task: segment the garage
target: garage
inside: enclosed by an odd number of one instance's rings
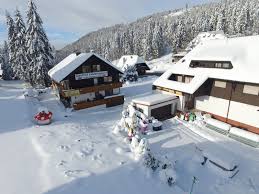
[[[177,108],[180,104],[179,99],[177,96],[169,94],[165,94],[159,93],[158,94],[154,94],[139,98],[133,100],[133,104],[137,109],[143,113],[148,117],[153,117],[159,120],[164,120],[172,117],[176,112]]]
[[[166,120],[164,119],[172,117],[172,105],[170,104],[165,106],[157,108],[151,110],[151,116],[159,120]]]

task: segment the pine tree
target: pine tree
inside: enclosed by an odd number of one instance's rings
[[[49,43],[49,41],[43,28],[43,23],[41,19],[39,14],[37,12],[37,8],[35,4],[32,0],[29,0],[28,10],[27,15],[27,22],[26,41],[27,51],[29,62],[30,60],[29,66],[26,71],[27,71],[28,75],[27,76],[31,84],[34,85],[48,86],[50,82],[48,75],[48,71],[51,67],[51,61],[53,60],[52,49]]]
[[[243,7],[240,11],[238,15],[236,23],[236,27],[237,33],[243,34],[246,31],[247,27],[247,17],[246,8]]]
[[[13,77],[13,73],[11,67],[9,63],[9,58],[8,45],[6,41],[4,43],[3,49],[1,51],[1,67],[3,72],[2,73],[2,78],[5,80],[11,80]]]
[[[26,52],[26,45],[25,38],[26,28],[19,10],[17,9],[15,13],[15,32],[16,36],[15,43],[15,48],[14,59],[13,63],[15,64],[14,67],[14,71],[15,77],[16,77],[22,80],[27,80],[26,73],[26,66],[28,63]]]
[[[8,64],[10,67],[10,71],[8,72],[10,77],[10,78],[14,79],[14,76],[13,69],[15,69],[14,65],[15,65],[14,61],[15,57],[15,27],[14,22],[12,18],[8,12],[6,12],[7,27],[8,35],[8,55],[9,53],[8,61],[9,59]]]
[[[174,46],[175,49],[183,48],[184,44],[184,43],[186,40],[186,29],[184,25],[183,20],[179,20],[177,28],[175,35]]]
[[[216,31],[219,31],[223,30],[224,32],[224,18],[223,13],[219,13],[218,18],[217,16],[217,20]]]
[[[0,62],[3,73],[2,76],[3,80],[12,80],[13,76],[12,77],[13,73],[11,67],[9,63],[9,59],[8,46],[6,41],[4,41],[4,45],[2,49],[1,48],[0,58]]]
[[[156,24],[155,28],[154,29],[153,40],[152,40],[153,56],[154,58],[158,58],[158,57],[162,56],[163,52],[163,35],[162,26],[161,28],[160,24]]]

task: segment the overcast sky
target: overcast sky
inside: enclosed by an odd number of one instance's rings
[[[185,7],[187,2],[190,6],[211,1],[213,0],[35,0],[38,8],[38,11],[42,17],[47,34],[52,44],[58,49],[71,42],[79,38],[89,32],[104,27],[119,23],[124,23],[133,21],[138,18],[144,16],[154,13],[179,8]],[[0,41],[6,40],[5,9],[12,13],[17,6],[24,13],[27,9],[27,4],[28,0],[0,0]]]

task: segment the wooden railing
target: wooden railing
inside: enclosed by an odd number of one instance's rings
[[[89,102],[82,102],[73,104],[73,107],[75,110],[79,110],[93,107],[102,105],[106,105],[106,107],[110,107],[122,104],[124,103],[124,96],[122,95],[120,96],[114,96],[114,97],[112,96],[108,98],[104,99],[97,100]]]
[[[119,88],[122,87],[122,83],[120,82],[116,82],[118,83],[114,83],[98,85],[90,87],[83,88],[77,89],[66,90],[62,90],[61,93],[64,97],[79,96],[79,95],[88,93],[92,93],[104,90],[110,90],[115,88]]]

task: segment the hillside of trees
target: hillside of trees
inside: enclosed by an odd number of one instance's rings
[[[242,36],[258,34],[259,30],[259,4],[258,0],[224,0],[217,3],[211,3],[198,6],[187,9],[177,10],[160,13],[149,16],[128,24],[121,24],[99,30],[88,34],[84,36],[77,41],[61,49],[57,54],[57,62],[64,58],[69,54],[76,51],[86,52],[93,51],[100,54],[110,60],[115,60],[126,54],[137,54],[144,57],[147,60],[157,58],[169,52],[176,52],[177,50],[185,48],[188,43],[200,32],[222,30],[229,36]]]
[[[6,11],[6,18],[8,39],[4,43],[3,48],[0,48],[0,64],[3,71],[2,78],[5,80],[23,80],[29,82],[33,86],[48,86],[50,83],[50,79],[47,73],[50,68],[52,67],[54,58],[53,55],[53,51],[43,27],[43,23],[40,16],[37,11],[37,8],[33,0],[28,0],[28,10],[26,13],[26,17],[27,21],[25,23],[19,10],[17,8],[13,17]]]

